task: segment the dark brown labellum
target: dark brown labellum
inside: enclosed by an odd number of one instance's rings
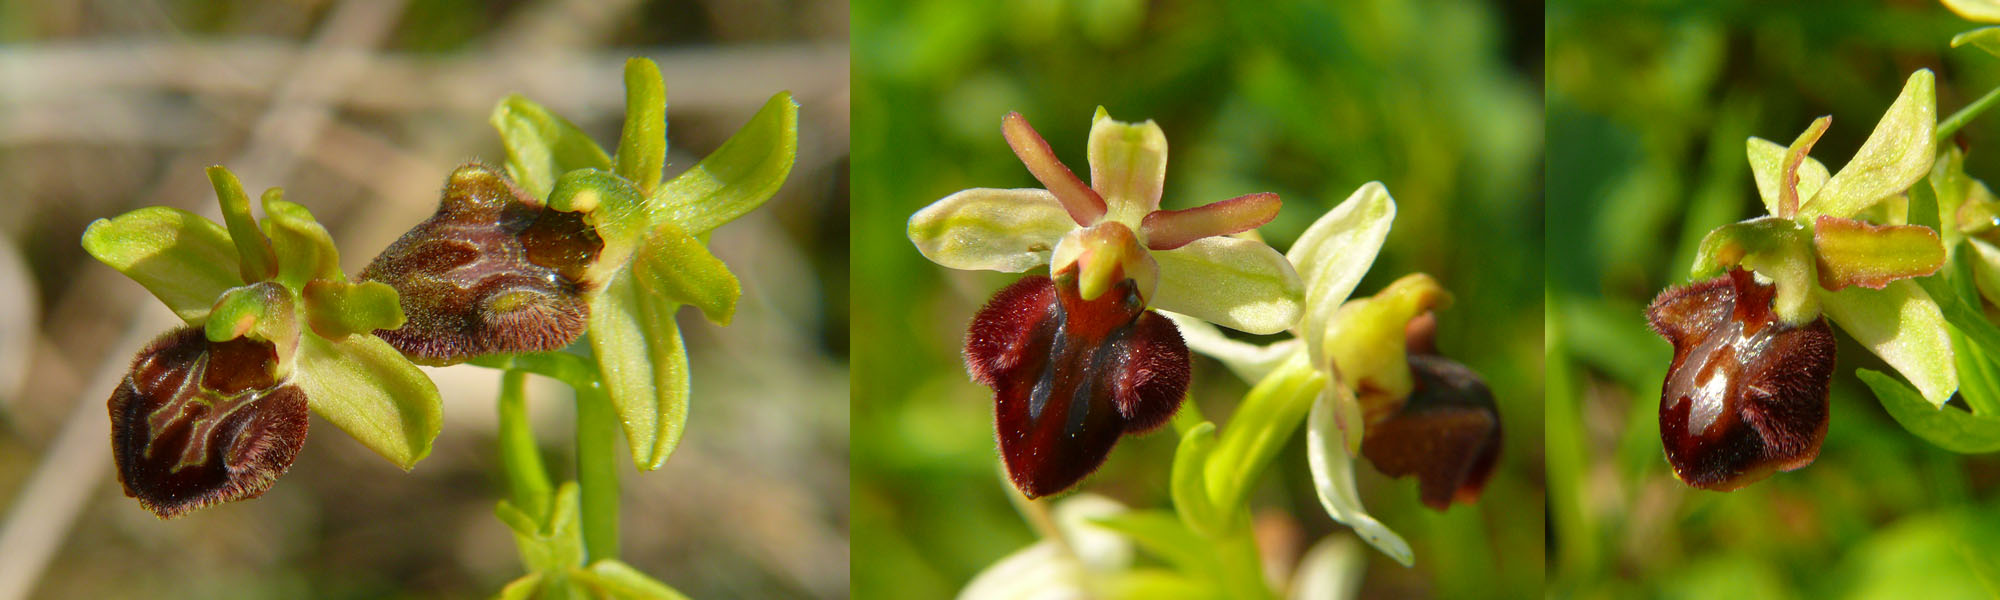
[[[1488,387],[1474,371],[1442,356],[1414,353],[1408,357],[1414,386],[1411,395],[1388,417],[1368,423],[1362,444],[1363,455],[1383,473],[1392,477],[1417,476],[1422,502],[1435,510],[1445,510],[1454,502],[1476,501],[1497,463],[1501,445],[1501,430],[1496,404]]]
[[[171,518],[211,504],[257,497],[269,489],[277,477],[287,470],[308,433],[308,400],[297,386],[274,381],[269,371],[277,356],[271,344],[242,338],[218,343],[208,341],[200,328],[188,327],[165,334],[142,351],[109,401],[114,457],[125,493],[162,518]]]
[[[387,283],[398,291],[407,322],[401,329],[376,331],[379,336],[416,362],[435,365],[457,363],[479,355],[559,350],[582,334],[587,322],[586,271],[601,253],[604,244],[580,213],[556,211],[524,193],[499,171],[474,163],[459,168],[448,178],[438,212],[406,233],[371,262],[359,278]]]
[[[1738,269],[1726,276],[1663,291],[1646,310],[1653,329],[1674,345],[1674,358],[1663,385],[1659,410],[1661,434],[1669,462],[1682,480],[1694,487],[1722,491],[1733,490],[1766,477],[1776,470],[1795,470],[1813,462],[1827,431],[1829,385],[1835,362],[1835,341],[1830,327],[1823,318],[1802,327],[1787,326],[1770,311],[1774,287],[1757,283],[1749,272]]]
[[[1002,290],[977,314],[968,332],[965,355],[973,379],[994,389],[999,445],[1013,483],[1030,498],[1066,491],[1100,466],[1121,435],[1151,431],[1166,423],[1184,398],[1189,379],[1189,353],[1178,331],[1169,319],[1145,310],[1131,279],[1124,280],[1093,301],[1081,299],[1072,273],[1054,279],[1032,275]]]

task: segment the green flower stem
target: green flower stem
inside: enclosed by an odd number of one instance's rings
[[[1245,527],[1236,530],[1216,540],[1215,554],[1218,564],[1219,588],[1225,592],[1224,597],[1254,600],[1273,599],[1277,597],[1265,580],[1261,559],[1252,529]],[[1239,522],[1249,522],[1248,507],[1240,509]]]
[[[578,482],[581,492],[582,529],[589,561],[616,558],[618,554],[618,497],[616,437],[620,435],[619,423],[605,393],[595,364],[586,357],[560,352],[490,356],[473,359],[470,363],[480,366],[533,373],[561,381],[573,388],[577,397],[577,425],[576,450],[578,461]]]
[[[499,402],[499,435],[501,464],[505,475],[512,503],[538,520],[547,520],[552,487],[538,451],[526,412],[525,387],[526,371],[508,370],[503,373]]]
[[[1298,353],[1253,387],[1221,435],[1218,444],[1207,465],[1206,476],[1214,506],[1225,513],[1241,509],[1250,485],[1303,422],[1319,392],[1328,382],[1328,377],[1313,368],[1303,353]]]
[[[582,525],[589,562],[618,558],[619,540],[619,493],[616,440],[623,435],[610,399],[600,387],[577,390],[576,433],[577,471],[581,494]]]
[[[1936,129],[1934,139],[1941,145],[1952,137],[1961,128],[2000,101],[2000,87],[1996,87],[1972,103],[1962,108],[1939,123]]]

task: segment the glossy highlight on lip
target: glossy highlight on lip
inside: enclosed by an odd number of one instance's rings
[[[1675,346],[1674,360],[1663,384],[1659,411],[1662,441],[1677,476],[1693,487],[1721,491],[1733,490],[1765,478],[1775,471],[1790,471],[1809,465],[1817,456],[1828,422],[1828,396],[1836,349],[1830,326],[1822,317],[1797,328],[1781,322],[1770,309],[1774,286],[1756,282],[1748,270],[1732,269],[1729,275],[1663,291],[1646,310],[1653,329]]]
[[[1165,424],[1184,398],[1189,379],[1189,352],[1170,320],[1144,309],[1132,280],[1123,279],[1096,300],[1084,301],[1078,292],[1074,272],[1066,271],[1055,278],[1031,275],[1000,291],[975,318],[966,338],[965,358],[974,380],[995,390],[996,424],[1001,451],[1011,479],[1028,498],[1052,495],[1071,488],[1100,466],[1122,434],[1149,432]]]

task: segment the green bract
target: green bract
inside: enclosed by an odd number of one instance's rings
[[[548,206],[559,211],[581,211],[603,239],[604,250],[585,278],[599,286],[590,298],[587,330],[605,390],[624,428],[636,464],[643,469],[657,469],[676,447],[686,420],[688,385],[687,357],[674,315],[682,305],[695,305],[713,322],[725,324],[732,318],[741,287],[726,265],[709,252],[704,241],[711,230],[761,205],[775,193],[789,173],[796,154],[797,106],[788,93],[779,93],[718,150],[681,175],[661,181],[666,153],[665,86],[654,62],[634,58],[625,65],[627,116],[616,154],[608,154],[573,125],[526,98],[511,97],[498,104],[491,119],[507,149],[507,170],[525,192],[547,200]]]
[[[234,175],[218,165],[207,170],[222,207],[226,227],[182,210],[153,206],[92,223],[83,234],[82,245],[91,255],[141,284],[191,326],[201,327],[210,341],[221,342],[243,337],[270,343],[278,350],[274,377],[291,380],[304,392],[313,411],[405,470],[428,454],[441,425],[440,399],[434,385],[422,372],[370,332],[400,326],[404,320],[395,291],[380,283],[350,283],[338,267],[338,254],[328,234],[303,206],[284,201],[276,188],[263,195],[264,220],[251,216],[249,200]]]
[[[1932,177],[1937,151],[1934,79],[1929,70],[1918,70],[1909,80],[1852,160],[1835,174],[1807,154],[1831,121],[1823,116],[1788,147],[1754,137],[1747,142],[1747,156],[1763,203],[1771,215],[1717,228],[1703,240],[1690,275],[1700,278],[1740,265],[1776,285],[1773,311],[1788,324],[1809,323],[1823,313],[1909,379],[1932,405],[1941,406],[1958,388],[1951,341],[1938,305],[1923,289],[1908,279],[1931,275],[1943,264],[1947,254],[1936,229],[1902,220],[1935,223],[1914,201],[1884,212],[1891,222],[1869,223],[1856,217],[1890,199],[1896,199],[1913,185]],[[1954,209],[1963,194],[1951,198]]]

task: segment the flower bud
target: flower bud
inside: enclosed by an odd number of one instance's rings
[[[1148,432],[1165,424],[1182,401],[1189,382],[1189,351],[1169,319],[1146,310],[1132,279],[1120,279],[1095,300],[1084,300],[1078,289],[1076,269],[1059,272],[1056,279],[1032,275],[1002,290],[977,314],[968,332],[964,356],[973,379],[995,390],[996,423],[1001,451],[1012,481],[1028,497],[1048,496],[1068,489],[1099,467],[1122,434]]]
[[[1733,490],[1766,477],[1775,470],[1795,470],[1813,462],[1827,431],[1829,385],[1835,361],[1835,344],[1831,329],[1823,317],[1799,327],[1785,325],[1771,310],[1773,286],[1756,282],[1750,272],[1734,268],[1725,276],[1663,291],[1646,310],[1653,329],[1674,345],[1674,357],[1662,388],[1659,417],[1666,454],[1678,477],[1693,487],[1722,491]]]
[[[275,380],[271,374],[278,356],[272,344],[243,338],[211,343],[198,327],[185,327],[160,337],[139,354],[126,378],[109,399],[114,457],[125,493],[162,518],[171,518],[211,504],[257,497],[269,489],[277,477],[287,470],[305,439],[308,425],[308,399],[297,386]]]
[[[402,236],[364,269],[359,278],[387,283],[398,291],[407,321],[400,329],[376,331],[383,339],[416,362],[436,365],[457,363],[479,355],[557,350],[573,342],[586,328],[588,305],[583,295],[593,287],[584,274],[604,248],[601,239],[579,212],[559,212],[526,195],[500,172],[472,162],[454,171],[448,179],[437,213]]]

